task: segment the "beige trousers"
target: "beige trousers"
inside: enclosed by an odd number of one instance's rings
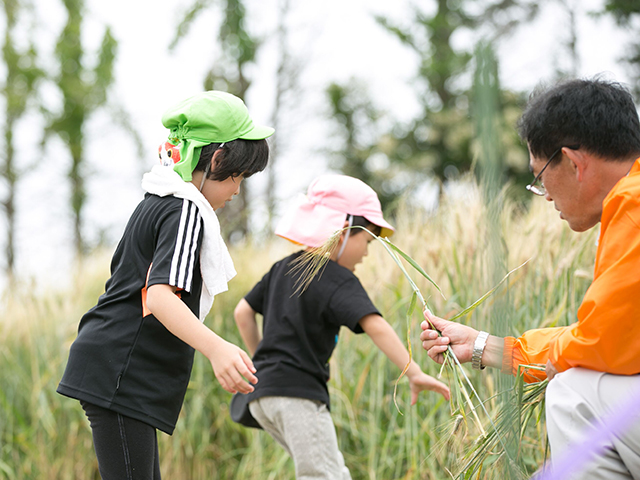
[[[264,429],[287,451],[294,461],[297,480],[351,480],[351,476],[338,447],[335,429],[331,416],[325,404],[319,401],[290,397],[262,397],[249,403],[249,409],[252,415]]]
[[[629,479],[640,480],[640,375],[626,376],[615,375],[579,368],[573,368],[557,375],[548,385],[546,395],[546,407],[547,427],[551,451],[552,466],[559,469],[562,464],[571,466],[563,480],[618,480]],[[589,449],[597,444],[601,447],[596,455],[588,455]]]

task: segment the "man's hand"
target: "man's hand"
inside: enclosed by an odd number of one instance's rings
[[[470,362],[472,354],[474,342],[479,332],[473,328],[453,322],[448,321],[433,315],[426,309],[424,313],[426,320],[420,325],[423,331],[420,336],[423,348],[428,351],[429,356],[438,363],[442,364],[444,360],[444,353],[450,345],[458,359],[461,363]],[[438,337],[438,332],[431,328],[433,326],[441,332],[442,336]]]
[[[546,365],[545,370],[548,380],[552,380],[556,374],[560,373],[559,372],[551,362],[552,361],[548,360]]]

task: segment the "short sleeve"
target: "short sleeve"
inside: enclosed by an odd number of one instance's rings
[[[333,293],[328,305],[329,311],[329,317],[333,323],[339,326],[343,325],[347,327],[355,333],[364,333],[359,323],[364,316],[371,314],[376,314],[380,315],[380,313],[373,304],[356,276],[352,277],[341,283]]]
[[[157,222],[155,235],[156,240],[152,263],[147,284],[149,286],[156,284],[167,284],[191,293],[194,271],[199,259],[201,238],[202,220],[198,209],[194,203],[184,198],[181,205],[173,206]]]
[[[252,289],[244,298],[249,304],[253,310],[262,315],[264,314],[265,298],[266,294],[268,290],[268,285],[270,276],[273,270],[270,270]]]

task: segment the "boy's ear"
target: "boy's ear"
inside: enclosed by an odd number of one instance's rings
[[[217,166],[220,161],[219,155],[220,156],[222,151],[218,148],[213,154],[211,160],[211,172],[213,172]]]

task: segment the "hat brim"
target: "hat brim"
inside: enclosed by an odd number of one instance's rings
[[[275,131],[273,128],[264,126],[253,126],[253,128],[248,132],[238,137],[238,138],[246,140],[260,140],[265,139],[271,136]]]
[[[381,231],[379,236],[384,238],[389,237],[394,233],[395,229],[387,222],[380,216],[365,214],[364,217],[365,218],[374,225],[375,225],[381,228]]]

